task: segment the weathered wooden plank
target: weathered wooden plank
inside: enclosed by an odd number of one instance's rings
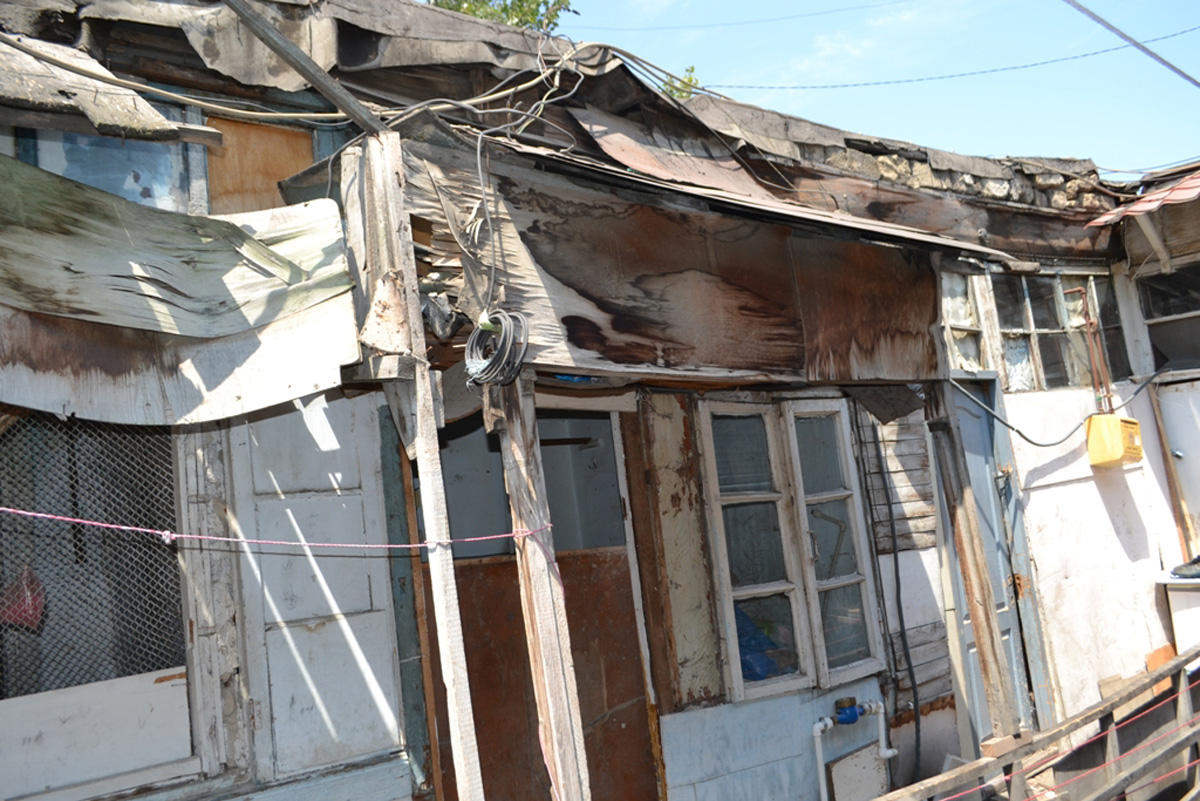
[[[678,708],[715,701],[725,695],[718,628],[712,601],[715,594],[707,536],[700,456],[695,445],[699,435],[695,422],[693,397],[685,394],[649,393],[642,398],[638,409],[646,445],[647,472],[642,477],[650,491],[654,524],[669,612],[667,638],[670,668],[675,675],[673,704]]]
[[[958,557],[967,603],[971,605],[971,618],[993,735],[1001,737],[1018,733],[1019,722],[1013,702],[1014,689],[995,614],[995,601],[984,555],[977,510],[971,485],[964,479],[969,475],[958,435],[952,421],[933,421],[930,425],[939,468],[952,523],[954,546]]]
[[[421,501],[430,570],[432,595],[438,631],[439,653],[449,712],[449,722],[455,775],[459,801],[480,801],[484,798],[463,641],[434,408],[433,383],[427,362],[416,361],[413,382],[400,390],[412,392],[417,415],[416,460],[422,483]],[[397,170],[403,159],[399,135],[390,132],[366,138],[363,155],[364,194],[372,200],[364,205],[364,210],[385,211],[395,227],[374,227],[366,232],[365,238],[382,237],[390,241],[368,246],[374,254],[386,254],[395,260],[386,266],[397,271],[402,313],[410,320],[421,320],[415,263],[402,200],[403,174]],[[410,325],[408,346],[411,352],[425,353],[423,326]],[[364,225],[362,220],[351,224]]]
[[[279,206],[284,202],[278,187],[279,182],[310,165],[313,159],[312,135],[309,130],[235,120],[209,116],[206,122],[223,137],[223,146],[208,151],[208,189],[211,213],[225,214],[251,211]]]
[[[491,409],[503,416],[500,436],[505,482],[514,529],[532,532],[516,542],[518,574],[526,636],[539,722],[539,738],[555,797],[561,801],[589,801],[591,794],[576,680],[561,579],[554,558],[554,546],[535,413],[532,370],[528,370],[514,382],[504,387],[488,387]]]
[[[649,657],[650,682],[653,688],[659,714],[668,714],[674,711],[678,680],[670,634],[671,622],[670,596],[663,555],[662,539],[655,513],[649,478],[651,473],[641,415],[635,412],[620,414],[620,430],[624,446],[631,520],[642,594],[642,601]]]

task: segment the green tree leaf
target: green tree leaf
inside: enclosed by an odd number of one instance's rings
[[[437,7],[470,15],[483,19],[520,27],[530,27],[550,33],[557,27],[560,15],[564,13],[574,13],[570,7],[571,0],[430,0],[430,4]]]

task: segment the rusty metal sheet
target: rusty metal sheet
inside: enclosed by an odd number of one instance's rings
[[[570,345],[617,365],[645,364],[666,367],[718,367],[805,376],[809,381],[912,380],[937,376],[936,352],[930,330],[936,319],[938,302],[935,275],[925,254],[851,241],[806,237],[787,226],[717,214],[630,203],[605,193],[544,187],[502,180],[499,185],[524,245],[544,277],[539,281]],[[514,308],[542,301],[522,284],[510,283],[508,299]],[[567,292],[576,300],[569,304],[556,302]]]
[[[578,689],[593,801],[658,801],[657,772],[650,729],[627,558],[623,546],[618,548],[560,552],[556,557],[563,584]],[[550,788],[538,741],[537,721],[514,561],[509,556],[489,559],[456,561],[455,572],[459,583],[463,632],[476,721],[483,781],[489,801],[550,801]],[[445,699],[437,654],[429,654],[437,696],[438,731],[445,744],[441,749],[447,801],[455,799],[445,722]],[[433,619],[428,620],[429,631],[435,632]]]
[[[1088,223],[1088,227],[1108,225],[1126,216],[1146,214],[1157,210],[1165,205],[1187,203],[1200,198],[1200,170],[1186,176],[1169,186],[1147,193],[1131,203],[1120,206],[1107,212]]]
[[[571,108],[570,113],[608,155],[625,166],[651,176],[674,182],[710,187],[768,200],[774,197],[752,177],[726,150],[720,153],[709,152],[706,142],[695,140],[688,142],[672,140],[659,132],[648,133],[632,121],[589,106],[585,109]]]

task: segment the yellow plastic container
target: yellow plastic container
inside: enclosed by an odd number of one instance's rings
[[[1122,417],[1116,414],[1098,414],[1088,418],[1086,426],[1087,445],[1090,464],[1094,467],[1107,467],[1132,463],[1142,460],[1143,453],[1140,424],[1137,420]]]

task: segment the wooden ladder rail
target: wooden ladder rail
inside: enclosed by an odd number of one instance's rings
[[[1200,715],[1193,711],[1187,664],[1200,659],[1200,644],[1158,668],[1122,682],[1112,695],[1061,723],[1000,754],[981,758],[929,778],[878,797],[875,801],[922,801],[980,786],[999,775],[1006,776],[1010,801],[1025,801],[1030,795],[1024,770],[1028,767],[1030,757],[1059,747],[1064,739],[1088,725],[1099,722],[1105,732],[1106,762],[1121,756],[1116,734],[1115,709],[1136,699],[1163,679],[1172,678],[1176,692],[1175,711],[1177,730],[1159,740],[1136,760],[1107,774],[1104,781],[1085,795],[1072,795],[1072,801],[1105,801],[1119,794],[1121,790],[1146,778],[1165,761],[1186,750],[1189,755],[1200,750]],[[1191,767],[1186,774],[1191,786],[1184,801],[1200,801],[1196,769]],[[1037,760],[1048,765],[1070,752],[1068,747],[1058,756]]]

